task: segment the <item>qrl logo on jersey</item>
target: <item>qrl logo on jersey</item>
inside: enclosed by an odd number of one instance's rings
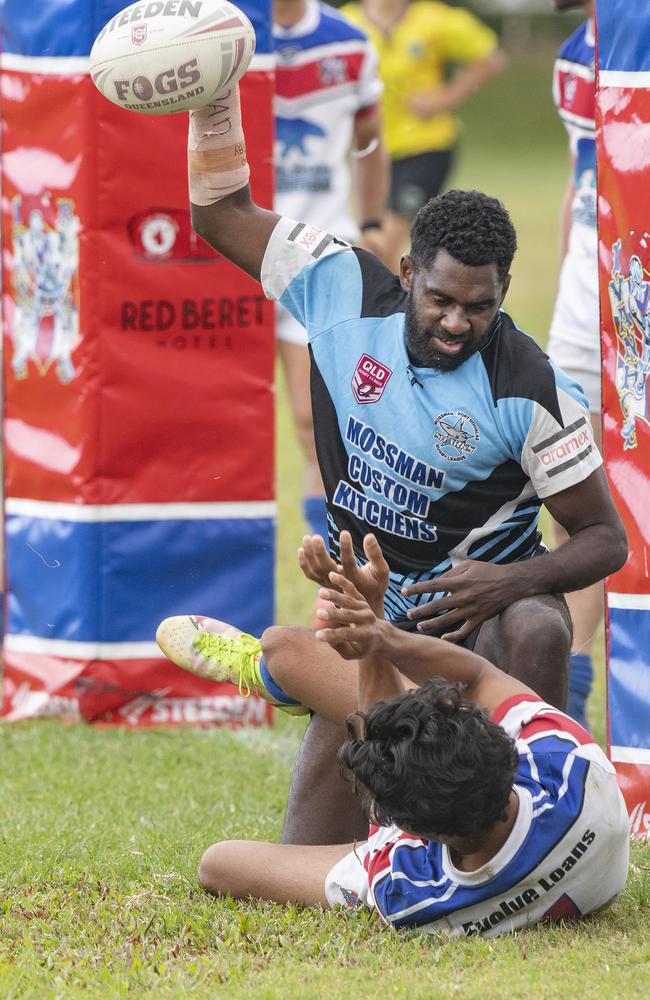
[[[364,354],[360,359],[355,370],[351,383],[354,396],[358,403],[375,403],[380,399],[393,372],[368,354]]]
[[[132,26],[131,38],[134,45],[141,45],[146,41],[147,35],[147,25],[145,24]]]

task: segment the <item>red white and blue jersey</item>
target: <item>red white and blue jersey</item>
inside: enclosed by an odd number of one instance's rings
[[[470,872],[456,869],[446,845],[407,834],[396,827],[371,827],[367,845],[357,845],[354,855],[359,874],[363,862],[368,892],[354,875],[346,886],[346,870],[355,873],[348,854],[327,876],[326,889],[330,904],[357,905],[363,902],[376,908],[381,917],[393,927],[418,927],[429,932],[443,931],[455,936],[492,936],[540,922],[579,917],[609,905],[624,888],[628,869],[629,842],[627,814],[613,766],[592,739],[576,722],[535,696],[522,693],[504,702],[491,716],[515,739],[520,758],[513,785],[520,803],[514,827],[498,853],[480,869]]]
[[[596,157],[595,134],[595,44],[593,20],[588,19],[566,40],[560,49],[554,67],[553,94],[558,112],[568,131],[571,148],[575,163],[575,195],[572,207],[573,221],[596,229]]]
[[[276,211],[294,218],[308,218],[316,225],[330,230],[353,242],[358,241],[359,231],[350,208],[350,176],[348,161],[356,116],[375,110],[381,95],[382,86],[377,75],[377,57],[366,35],[348,20],[325,4],[307,0],[306,15],[292,28],[273,27],[273,41],[276,58],[276,91],[274,102],[276,130],[275,153],[276,188]]]

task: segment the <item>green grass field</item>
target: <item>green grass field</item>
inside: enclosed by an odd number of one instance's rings
[[[0,996],[4,998],[150,997],[309,998],[388,997],[409,998],[584,998],[645,995],[650,986],[650,847],[634,847],[632,875],[624,896],[611,910],[579,925],[537,928],[490,942],[471,940],[453,943],[438,938],[389,932],[362,914],[348,915],[212,900],[197,889],[195,872],[203,848],[216,839],[246,837],[274,840],[279,833],[292,762],[304,723],[282,717],[271,731],[122,731],[63,726],[51,721],[0,728],[2,807],[0,863]],[[520,234],[520,249],[508,306],[521,325],[544,341],[558,268],[557,219],[566,166],[564,139],[551,107],[549,89],[551,52],[515,61],[511,73],[466,110],[467,134],[456,184],[480,187],[503,198],[511,210]],[[304,529],[298,515],[300,464],[283,397],[280,393],[278,620],[308,623],[314,588],[298,579],[293,556]],[[593,703],[597,732],[602,739],[602,682]]]

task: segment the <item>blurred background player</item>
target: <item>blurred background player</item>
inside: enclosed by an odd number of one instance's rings
[[[316,226],[330,230],[346,240],[376,252],[381,252],[380,229],[388,188],[388,162],[381,139],[381,85],[377,73],[377,57],[365,34],[332,8],[315,0],[275,0],[273,7],[276,66],[276,92],[274,106],[276,130],[275,162],[277,211],[294,219],[308,219]],[[316,456],[310,396],[309,373],[310,365],[306,331],[284,308],[277,306],[277,339],[295,427],[305,458],[303,513],[310,532],[327,537],[327,519],[323,484]]]
[[[383,101],[385,141],[391,160],[391,179],[388,211],[385,223],[385,254],[388,265],[396,272],[413,218],[423,205],[442,190],[451,168],[460,128],[453,111],[492,77],[505,69],[506,57],[499,48],[496,34],[469,11],[426,0],[409,3],[402,0],[365,0],[344,5],[343,11],[367,32],[379,54],[380,74],[385,88]]]
[[[547,349],[551,358],[582,386],[588,401],[595,442],[600,450],[602,442],[601,415],[601,364],[596,213],[595,89],[593,0],[554,0],[555,10],[583,7],[588,16],[560,48],[554,69],[553,92],[555,103],[568,132],[571,161],[571,169],[562,208],[561,229],[561,249],[563,260]],[[571,659],[567,713],[587,727],[586,707],[593,680],[592,652],[595,634],[603,614],[603,584],[597,583],[567,596],[574,627],[573,654]],[[561,527],[555,525],[556,542],[561,544],[567,538]]]

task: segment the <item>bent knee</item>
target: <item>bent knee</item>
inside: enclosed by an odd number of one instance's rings
[[[265,629],[260,639],[263,656],[267,659],[282,652],[286,655],[288,649],[303,641],[313,641],[313,632],[299,626],[273,625]]]
[[[516,602],[502,612],[500,622],[503,637],[511,649],[527,649],[532,646],[545,651],[553,651],[560,655],[569,654],[572,638],[572,626],[569,611],[563,599],[547,594],[540,597],[524,598]]]

